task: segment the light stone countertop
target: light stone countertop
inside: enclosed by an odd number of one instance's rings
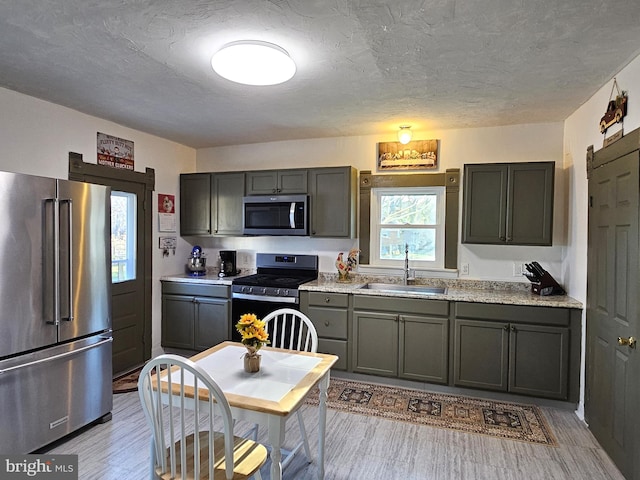
[[[474,280],[416,278],[415,284],[428,286],[447,287],[447,292],[443,294],[425,294],[400,291],[387,291],[360,289],[367,283],[401,283],[402,278],[393,276],[367,276],[359,274],[352,274],[352,279],[349,283],[337,282],[337,274],[320,272],[318,280],[301,285],[298,290],[302,291],[336,293],[348,293],[361,295],[427,299],[463,302],[470,302],[513,305],[521,305],[579,309],[583,309],[583,304],[575,299],[565,295],[541,296],[530,293],[530,284],[521,282],[501,282]],[[216,274],[209,273],[203,276],[193,276],[185,274],[170,275],[161,277],[161,281],[168,281],[184,283],[197,283],[217,285],[231,285],[233,279],[256,272],[247,271],[236,277],[220,277]]]
[[[583,309],[582,303],[571,297],[563,295],[542,296],[530,293],[531,287],[529,283],[515,282],[503,282],[445,279],[416,278],[415,285],[447,287],[446,294],[425,294],[400,291],[387,291],[360,289],[367,283],[400,283],[401,279],[397,277],[381,277],[354,275],[352,281],[348,283],[337,281],[337,275],[321,273],[318,280],[304,284],[298,288],[302,291],[336,293],[348,293],[362,295],[443,300],[461,302],[468,302],[551,307],[577,309]]]

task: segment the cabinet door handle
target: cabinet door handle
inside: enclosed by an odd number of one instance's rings
[[[514,332],[516,331],[516,327],[515,326],[511,326],[510,329],[513,333]]]
[[[506,241],[508,242],[512,242],[512,237],[508,236],[510,237],[506,237]]]
[[[506,331],[510,330],[509,329],[509,325],[506,325],[502,328]]]
[[[502,242],[506,241],[506,238],[504,236],[501,236],[499,237],[500,241],[504,241]]]

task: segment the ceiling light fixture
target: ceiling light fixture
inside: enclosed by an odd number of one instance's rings
[[[296,71],[296,65],[286,51],[277,45],[261,41],[237,41],[225,45],[212,56],[211,63],[214,71],[221,76],[233,82],[249,85],[259,85],[259,86],[280,84],[292,78]]]
[[[412,138],[411,126],[407,125],[403,125],[399,127],[400,129],[397,134],[398,139],[401,144],[406,144],[410,142]]]

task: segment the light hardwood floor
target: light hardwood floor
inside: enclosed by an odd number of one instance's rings
[[[381,480],[474,479],[509,480],[604,479],[623,480],[622,476],[597,443],[582,421],[571,411],[548,407],[541,407],[559,442],[559,447],[542,446],[431,427],[423,426],[328,410],[327,421],[325,474],[326,480]],[[79,479],[132,480],[149,478],[149,433],[139,402],[138,393],[114,395],[113,420],[88,428],[49,449],[48,453],[79,454]],[[316,479],[317,472],[314,463],[307,464],[302,452],[284,472],[284,479],[293,480]],[[315,407],[304,406],[307,430],[314,456],[317,448],[317,417]],[[299,437],[297,422],[289,421],[287,427],[285,445],[295,445]],[[263,479],[269,480],[269,462],[262,469]],[[261,428],[259,441],[266,441],[266,432]],[[238,425],[240,434],[247,425]]]

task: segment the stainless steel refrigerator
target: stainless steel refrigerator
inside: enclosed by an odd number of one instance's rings
[[[112,360],[110,252],[110,190],[103,186],[10,173],[0,172],[0,454],[20,454],[32,452],[99,418],[109,419],[112,406]]]

